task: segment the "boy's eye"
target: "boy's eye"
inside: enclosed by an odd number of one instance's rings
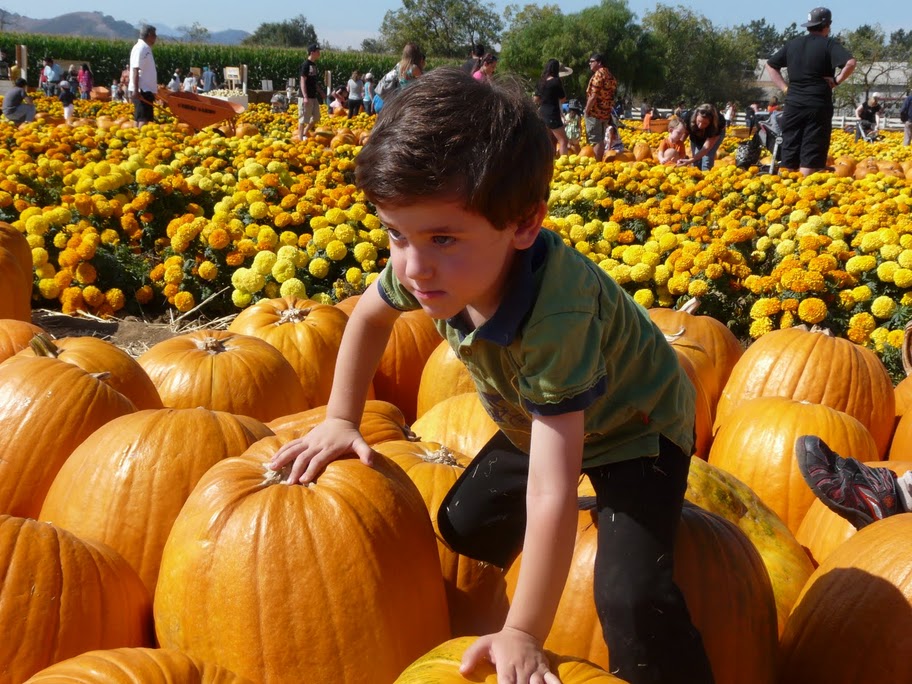
[[[451,236],[442,235],[432,236],[432,243],[439,245],[448,245],[452,244],[456,239]]]
[[[396,230],[392,228],[386,227],[387,232],[391,240],[397,241],[402,239],[402,235]]]

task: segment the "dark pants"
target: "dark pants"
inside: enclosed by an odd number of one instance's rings
[[[633,684],[708,684],[714,680],[699,632],[693,626],[682,594],[673,580],[673,548],[685,492],[689,460],[678,447],[663,437],[658,458],[642,458],[584,470],[594,485],[598,515],[598,547],[594,571],[594,600],[609,651],[611,672]],[[498,433],[469,465],[442,502],[437,518],[440,531],[449,545],[459,553],[504,567],[520,552],[526,523],[525,501],[529,457],[514,446],[502,433]]]
[[[781,156],[780,166],[787,169],[796,169],[800,167],[814,169],[825,169],[831,139],[833,106],[825,106],[817,108],[806,108],[788,104],[785,108],[780,119],[782,133]]]
[[[348,118],[352,118],[357,115],[360,111],[362,106],[362,99],[349,99],[347,103],[348,114]]]

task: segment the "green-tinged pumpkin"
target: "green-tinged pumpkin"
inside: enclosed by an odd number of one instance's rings
[[[830,554],[810,577],[791,615],[781,641],[781,684],[855,684],[859,682],[912,682],[912,543],[912,513],[892,516],[865,527]]]
[[[223,668],[211,665],[172,649],[132,648],[90,651],[48,667],[27,680],[26,684],[254,684],[249,680],[245,679]]]
[[[478,638],[467,636],[452,639],[438,646],[422,656],[403,671],[393,684],[469,684],[473,683],[496,684],[498,680],[493,666],[486,661],[479,665],[467,678],[459,673],[460,662],[466,650]],[[553,672],[563,684],[623,684],[624,680],[619,679],[593,664],[584,660],[560,655],[545,651]]]
[[[18,684],[49,665],[90,650],[152,645],[151,597],[134,571],[118,554],[103,545],[83,540],[53,525],[19,517],[0,515],[0,566],[3,578],[0,584],[0,621],[3,637],[0,641],[0,680],[3,684]]]
[[[330,395],[339,347],[348,317],[341,309],[309,300],[290,297],[262,300],[240,312],[227,329],[236,333],[254,336],[264,340],[278,349],[295,370],[303,388],[308,408],[326,405]]]
[[[48,492],[41,510],[40,519],[52,522],[83,538],[103,542],[121,554],[138,573],[151,594],[155,591],[162,551],[173,523],[193,488],[211,466],[225,458],[238,456],[259,439],[273,434],[266,426],[252,418],[199,408],[146,410],[117,418],[98,429],[77,447],[62,466]]]
[[[309,408],[306,397],[294,369],[276,348],[262,339],[222,330],[199,330],[159,342],[139,357],[138,361],[155,384],[164,405],[169,408],[205,408],[248,416],[264,421]]]
[[[283,484],[285,474],[269,471],[266,464],[283,442],[274,436],[255,443],[243,456],[220,461],[204,475],[178,515],[164,550],[154,606],[156,629],[160,644],[226,668],[260,684],[319,682],[342,684],[391,681],[415,658],[450,637],[446,601],[432,526],[420,494],[402,470],[378,454],[371,468],[354,459],[334,460],[311,486]]]
[[[879,458],[878,448],[867,429],[852,416],[823,405],[777,397],[760,397],[740,404],[716,434],[709,456],[710,463],[732,474],[753,490],[786,524],[794,535],[815,498],[799,471],[795,454],[795,442],[802,435],[817,435],[839,453],[850,454],[863,461],[873,461]]]
[[[95,375],[87,373],[78,367],[53,358],[32,358],[15,356],[0,364],[0,467],[0,513],[36,518],[49,488],[60,468],[75,448],[97,429],[111,420],[136,411],[132,402]]]
[[[376,450],[401,467],[416,485],[426,504],[437,538],[438,555],[446,589],[452,636],[462,636],[494,633],[502,628],[509,608],[504,577],[501,568],[462,555],[452,550],[441,537],[437,522],[438,511],[445,497],[470,461],[469,457],[453,452],[437,443],[403,441],[390,441],[376,446]]]
[[[700,632],[717,682],[737,682],[741,684],[771,684],[775,682],[777,654],[777,620],[775,603],[769,577],[759,553],[747,537],[732,523],[685,501],[676,543],[674,578],[684,595],[693,623]],[[545,648],[552,651],[586,659],[609,670],[609,656],[593,600],[593,573],[598,531],[594,511],[581,511],[571,568]],[[512,598],[521,565],[521,555],[507,572],[508,593]]]

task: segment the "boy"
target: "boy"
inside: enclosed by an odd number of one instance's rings
[[[597,493],[599,532],[595,599],[611,654],[611,670],[632,683],[713,681],[701,641],[673,579],[673,543],[683,501],[694,429],[694,392],[669,345],[641,308],[592,262],[566,246],[556,233],[542,229],[555,154],[542,119],[524,94],[502,85],[480,83],[460,70],[440,68],[430,72],[392,99],[357,159],[357,181],[389,230],[391,258],[380,278],[367,289],[352,314],[342,342],[326,420],[307,435],[284,445],[271,460],[274,470],[293,462],[288,482],[310,483],[331,460],[353,452],[368,465],[375,456],[358,431],[368,386],[396,318],[403,310],[422,308],[473,374],[481,399],[500,429],[447,494],[437,516],[442,535],[455,551],[504,567],[523,550],[522,570],[503,630],[480,638],[465,654],[461,671],[468,674],[483,658],[495,663],[499,681],[557,683],[542,652],[568,572],[578,519],[577,486],[581,469],[589,475]]]
[[[67,124],[71,124],[73,119],[75,95],[72,91],[70,83],[64,80],[60,84],[60,93],[58,97],[63,107],[64,118]]]
[[[661,164],[668,165],[673,165],[680,159],[685,157],[686,153],[684,143],[687,137],[687,130],[682,121],[678,117],[674,116],[668,121],[668,136],[660,142],[656,152],[657,161]]]

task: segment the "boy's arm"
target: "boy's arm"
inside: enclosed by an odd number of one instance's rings
[[[535,416],[532,425],[530,464],[526,505],[527,519],[521,568],[514,596],[503,630],[497,634],[483,637],[466,651],[461,669],[462,674],[469,673],[482,658],[495,662],[499,679],[526,682],[536,672],[543,677],[548,670],[548,664],[542,653],[542,646],[550,630],[568,574],[575,542],[578,514],[577,491],[582,459],[584,428],[583,411],[553,416]],[[550,675],[545,677],[545,682],[558,681]]]
[[[386,303],[379,294],[378,286],[375,282],[364,293],[352,313],[344,333],[337,358],[332,388],[325,420],[309,433],[282,446],[272,459],[270,467],[277,471],[289,463],[294,462],[287,482],[308,484],[332,461],[345,454],[354,452],[366,464],[371,464],[373,452],[360,435],[359,428],[369,386],[387,344],[393,325],[401,313]]]

